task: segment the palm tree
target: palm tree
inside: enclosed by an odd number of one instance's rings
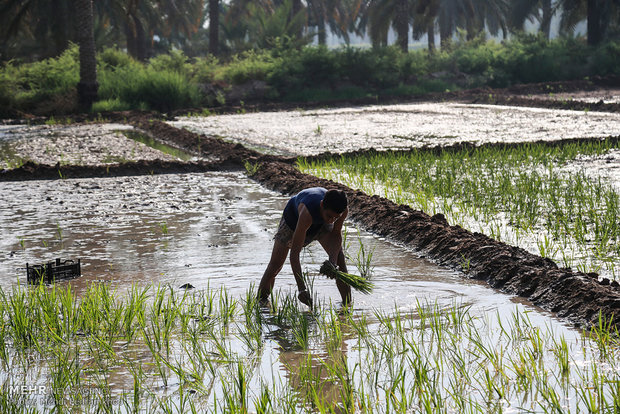
[[[292,0],[234,0],[229,3],[222,27],[229,47],[233,50],[238,51],[251,48],[271,48],[276,46],[275,41],[284,42],[283,46],[290,47],[299,47],[311,41],[311,35],[302,33],[307,25],[307,10],[303,8],[295,14],[291,13],[296,6]]]
[[[349,41],[349,33],[355,31],[354,25],[359,16],[362,9],[363,0],[307,0],[308,18],[308,26],[317,26],[318,45],[325,45],[327,37],[327,28],[337,36],[345,40],[347,44]]]
[[[71,22],[75,20],[74,9],[71,4],[70,0],[0,0],[0,39],[4,49],[3,54],[7,53],[7,49],[11,42],[15,44],[14,51],[24,56],[33,57],[48,57],[57,56],[65,50],[70,40],[74,38],[73,26]]]
[[[110,37],[115,38],[121,37],[125,40],[128,53],[139,60],[144,60],[154,53],[155,39],[159,37],[160,43],[167,47],[176,46],[181,47],[195,35],[202,26],[205,8],[203,0],[98,0],[95,4],[96,9],[95,16],[114,32]]]
[[[518,29],[522,29],[526,20],[531,20],[529,21],[537,20],[540,24],[540,30],[548,40],[550,37],[550,33],[551,19],[556,11],[552,6],[552,0],[517,0],[512,3],[510,19],[511,21],[511,26]]]
[[[219,7],[219,0],[209,0],[209,53],[215,56],[219,55],[219,16],[220,12]]]
[[[77,33],[79,45],[80,80],[77,86],[78,94],[78,101],[81,108],[88,111],[91,109],[92,104],[97,98],[98,86],[96,70],[96,64],[95,47],[93,27],[93,5],[92,0],[74,0],[77,22]]]
[[[393,26],[397,34],[397,43],[403,52],[408,52],[409,27],[411,19],[411,8],[408,0],[368,0],[363,9],[363,14],[358,23],[358,28],[363,29],[367,28],[373,47],[386,46],[390,27]]]
[[[395,9],[394,25],[397,35],[397,43],[403,52],[408,53],[409,26],[409,4],[408,0],[396,0]]]
[[[421,0],[415,12],[423,15],[431,22],[436,22],[439,27],[441,47],[446,48],[450,43],[453,35],[457,28],[467,29],[467,39],[472,39],[487,28],[493,36],[501,31],[506,38],[507,34],[507,18],[509,9],[507,0]],[[432,27],[435,23],[429,23],[429,33]]]
[[[558,0],[557,7],[561,9],[560,28],[562,32],[567,33],[572,32],[577,24],[585,19],[587,22],[587,41],[589,45],[594,46],[599,44],[606,38],[608,30],[611,26],[618,23],[620,7],[620,1],[616,0]]]

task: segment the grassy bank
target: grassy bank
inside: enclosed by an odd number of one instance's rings
[[[599,156],[619,146],[613,139],[552,146],[541,144],[525,144],[508,148],[486,147],[443,151],[438,153],[422,150],[414,150],[409,153],[379,153],[356,157],[336,157],[326,161],[310,162],[300,159],[298,163],[302,171],[337,181],[370,194],[378,194],[401,204],[407,204],[430,214],[443,213],[451,224],[456,224],[473,231],[479,231],[495,238],[556,260],[562,267],[570,267],[586,272],[599,272],[616,279],[620,264],[618,258],[620,251],[619,200],[618,189],[605,179],[591,176],[579,167],[571,167],[571,162],[579,157]]]
[[[381,96],[399,96],[483,86],[502,87],[512,84],[577,79],[595,75],[620,74],[619,44],[613,42],[591,49],[580,39],[557,39],[549,42],[538,36],[528,35],[513,38],[503,43],[481,40],[457,42],[452,48],[430,55],[425,50],[411,51],[406,54],[393,47],[372,49],[305,47],[301,49],[274,49],[267,51],[251,51],[222,60],[211,58],[189,59],[180,52],[157,56],[144,63],[135,61],[119,50],[105,49],[98,54],[99,101],[94,105],[94,111],[134,109],[151,109],[165,112],[176,109],[215,106],[249,100],[284,102],[323,101]],[[49,115],[75,112],[75,86],[78,81],[77,47],[73,45],[58,58],[27,64],[6,63],[0,70],[0,116],[10,116],[18,111]]]
[[[469,305],[456,303],[446,307],[421,302],[407,310],[365,312],[341,310],[320,303],[312,313],[300,309],[294,295],[275,294],[268,309],[258,307],[252,288],[243,298],[233,298],[225,289],[176,292],[167,287],[133,287],[122,294],[95,284],[80,298],[68,287],[18,287],[0,293],[2,387],[0,391],[0,409],[4,412],[178,412],[299,412],[303,413],[360,412],[501,412],[510,408],[534,412],[606,412],[620,409],[617,331],[611,331],[604,320],[587,333],[566,338],[549,325],[541,326],[520,309],[503,316],[472,310]]]

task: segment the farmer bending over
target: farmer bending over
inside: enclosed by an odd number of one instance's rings
[[[338,265],[340,271],[347,272],[342,246],[342,236],[341,232],[344,221],[348,213],[346,194],[342,191],[333,189],[327,190],[321,187],[316,187],[303,190],[289,200],[285,208],[277,231],[274,237],[274,244],[270,261],[259,285],[259,298],[262,302],[267,300],[273,288],[277,274],[281,271],[290,248],[290,264],[299,290],[298,299],[303,303],[312,307],[312,298],[306,288],[302,275],[300,260],[301,248],[317,239],[328,255],[331,262]],[[351,300],[351,291],[350,286],[337,280],[336,284],[345,305],[349,304]]]

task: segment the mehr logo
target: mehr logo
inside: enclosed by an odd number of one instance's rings
[[[8,388],[9,393],[13,394],[30,395],[34,394],[39,395],[45,395],[48,388],[44,385],[9,385]]]

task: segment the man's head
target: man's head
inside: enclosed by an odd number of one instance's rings
[[[328,223],[332,223],[344,212],[348,205],[347,197],[344,191],[333,189],[327,191],[321,203],[322,209],[323,219]]]

